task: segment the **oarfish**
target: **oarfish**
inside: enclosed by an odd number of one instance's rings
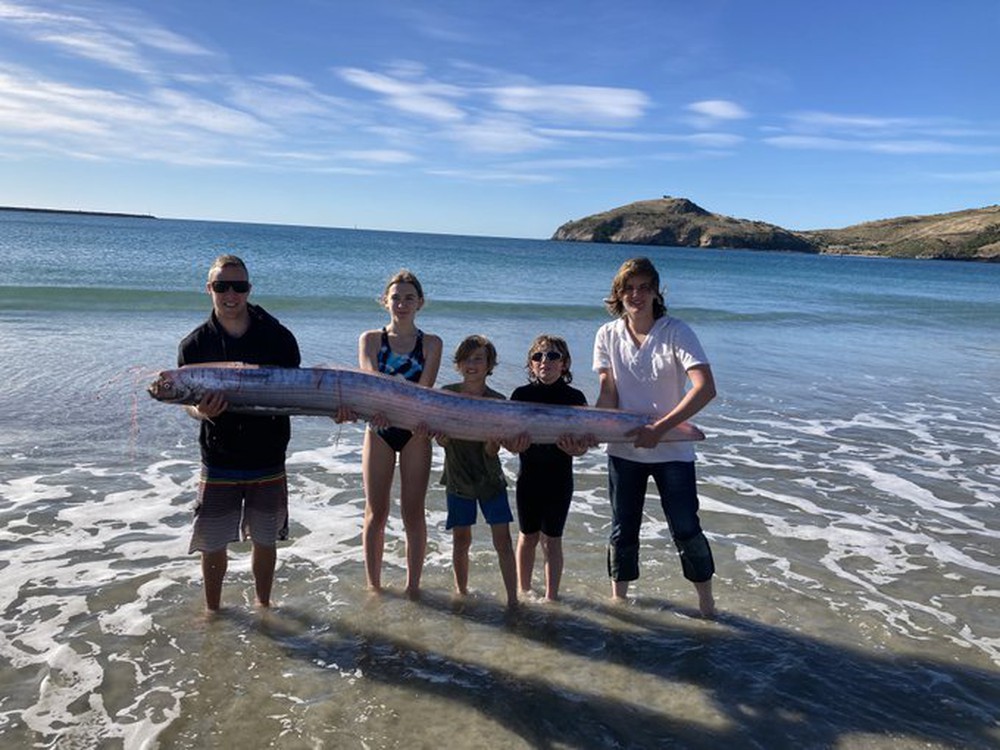
[[[225,363],[215,363],[162,371],[147,389],[152,397],[162,402],[196,405],[207,391],[223,392],[230,410],[238,413],[335,416],[342,404],[366,421],[381,412],[393,426],[413,430],[422,422],[430,432],[467,440],[495,440],[511,438],[527,431],[533,443],[555,443],[561,435],[592,436],[600,443],[632,441],[625,433],[653,421],[653,416],[613,409],[554,405],[474,397],[426,387],[399,378],[353,369],[327,367],[307,368],[284,368]],[[686,421],[664,434],[662,441],[693,441],[705,438],[700,429]]]

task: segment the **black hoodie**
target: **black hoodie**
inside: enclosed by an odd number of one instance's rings
[[[234,362],[285,367],[298,367],[302,360],[294,335],[260,306],[248,304],[250,323],[248,330],[239,338],[231,337],[218,321],[213,310],[209,319],[181,341],[178,351],[178,366],[215,362]],[[202,460],[207,465],[220,468],[252,469],[275,468],[284,466],[286,449],[290,438],[290,419],[286,416],[253,416],[225,412],[210,421],[202,420],[199,438]]]

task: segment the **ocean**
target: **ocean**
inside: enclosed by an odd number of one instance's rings
[[[1000,265],[632,246],[119,217],[0,212],[0,746],[57,748],[838,748],[1000,748]],[[562,602],[529,601],[508,613],[488,528],[474,528],[469,599],[454,600],[439,448],[426,503],[430,546],[420,602],[403,598],[403,535],[396,507],[387,532],[384,596],[365,592],[362,558],[361,426],[295,417],[289,455],[291,538],[280,544],[272,610],[255,610],[247,544],[232,544],[221,615],[205,617],[198,556],[186,554],[198,469],[197,425],[178,408],[152,401],[144,391],[157,370],[175,366],[177,342],[209,314],[205,271],[221,251],[239,253],[250,266],[257,301],[297,334],[305,365],[356,365],[358,333],[388,319],[375,301],[389,275],[404,266],[418,273],[428,298],[418,324],[443,337],[448,355],[465,335],[481,332],[495,342],[501,358],[490,385],[506,394],[525,381],[524,360],[530,340],[543,331],[568,339],[575,383],[593,401],[598,387],[590,366],[594,332],[608,318],[601,302],[618,267],[627,256],[649,255],[666,283],[669,311],[694,326],[712,362],[720,395],[695,421],[709,436],[698,446],[702,520],[716,558],[717,621],[696,618],[693,588],[683,579],[658,502],[647,502],[639,580],[628,606],[611,606],[604,551],[610,522],[603,451],[577,458],[576,491],[566,534]],[[445,361],[438,384],[459,379]],[[508,478],[516,473],[516,458],[503,453]]]

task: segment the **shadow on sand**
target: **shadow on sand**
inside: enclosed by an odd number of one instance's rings
[[[341,668],[361,668],[364,678],[412,688],[442,700],[459,702],[484,714],[538,748],[773,748],[823,748],[897,745],[984,749],[1000,747],[1000,673],[930,660],[877,654],[837,646],[725,613],[712,623],[695,620],[667,602],[646,600],[619,607],[575,599],[555,606],[525,607],[511,613],[494,602],[470,601],[457,608],[450,598],[425,593],[420,606],[479,625],[489,624],[517,638],[582,658],[615,665],[677,685],[679,696],[696,688],[722,719],[707,726],[702,720],[684,719],[683,706],[645,704],[609,697],[595,679],[574,689],[533,676],[526,677],[476,658],[433,652],[409,639],[366,624],[364,616],[325,620],[311,613],[286,608],[261,629],[291,656],[316,663],[337,651]]]

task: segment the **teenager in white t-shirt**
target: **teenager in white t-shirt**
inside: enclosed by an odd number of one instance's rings
[[[639,535],[647,484],[653,477],[680,557],[684,576],[696,586],[701,614],[710,618],[715,612],[711,581],[714,571],[713,557],[699,521],[693,446],[690,442],[659,442],[662,435],[680,423],[690,419],[717,395],[711,368],[696,335],[686,323],[667,315],[657,270],[648,258],[635,258],[624,262],[614,279],[605,305],[616,319],[600,327],[595,338],[593,368],[599,375],[600,391],[596,406],[648,413],[653,416],[650,423],[632,431],[633,444],[609,444],[609,493],[612,510],[612,528],[608,549],[608,567],[614,599],[625,599],[630,581],[638,579]]]

